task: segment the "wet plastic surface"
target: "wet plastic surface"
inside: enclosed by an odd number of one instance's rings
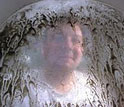
[[[69,107],[78,106],[91,107],[100,106],[111,107],[115,106],[119,107],[123,107],[124,87],[124,42],[123,33],[124,35],[124,20],[120,12],[106,5],[99,2],[87,0],[79,0],[75,1],[71,0],[63,1],[60,0],[56,1],[56,0],[51,2],[47,1],[42,1],[28,6],[22,9],[9,18],[6,22],[1,29],[0,36],[0,47],[1,51],[0,70],[0,95],[1,99],[0,104],[2,106],[8,107],[12,106],[25,107],[60,106],[65,106]]]

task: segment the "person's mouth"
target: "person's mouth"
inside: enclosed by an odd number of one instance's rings
[[[71,56],[62,56],[59,58],[68,59],[73,59],[73,57]]]

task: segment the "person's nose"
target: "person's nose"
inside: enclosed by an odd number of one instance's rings
[[[70,37],[66,37],[64,40],[63,44],[63,48],[66,49],[72,49],[73,48],[73,44]]]

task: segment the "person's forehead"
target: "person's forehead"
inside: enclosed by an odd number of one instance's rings
[[[58,33],[61,34],[59,33],[66,34],[75,35],[76,33],[76,36],[82,37],[82,32],[80,26],[78,25],[71,26],[70,24],[61,24],[63,25],[58,25],[58,26],[54,28],[49,28],[47,31],[48,36],[49,35],[53,35]]]

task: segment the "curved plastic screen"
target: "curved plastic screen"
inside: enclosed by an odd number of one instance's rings
[[[99,2],[88,0],[62,0],[57,0],[48,1],[50,0],[45,0],[30,5],[20,10],[9,18],[3,25],[0,32],[0,106],[3,107],[72,107],[123,107],[124,101],[124,32],[124,20],[120,12],[109,6],[105,4]]]

